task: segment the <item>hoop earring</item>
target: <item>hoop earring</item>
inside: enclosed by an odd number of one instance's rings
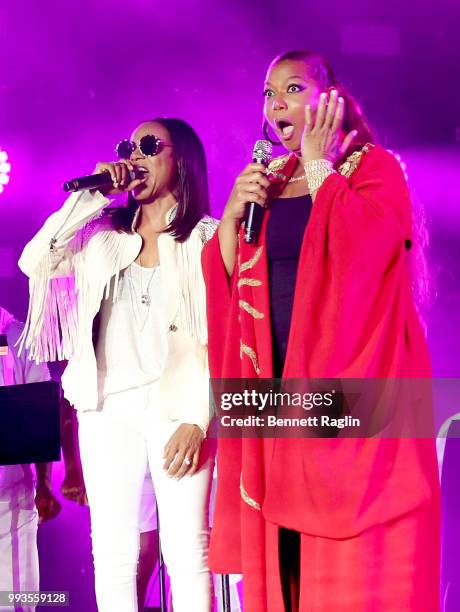
[[[282,144],[280,141],[276,141],[272,140],[268,132],[269,126],[268,122],[265,120],[262,127],[263,134],[266,140],[268,140],[272,145],[277,146],[282,146]]]

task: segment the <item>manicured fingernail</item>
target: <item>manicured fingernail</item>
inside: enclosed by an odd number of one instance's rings
[[[339,103],[343,103],[344,102],[344,98],[343,97],[339,97],[338,100]]]
[[[320,99],[325,99],[327,94],[324,92],[322,92],[320,96],[322,98]]]

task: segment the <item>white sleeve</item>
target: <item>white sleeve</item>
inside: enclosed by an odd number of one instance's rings
[[[111,202],[99,192],[82,191],[71,194],[64,203],[60,210],[54,213],[47,219],[42,227],[25,247],[19,260],[18,264],[21,270],[30,278],[43,272],[45,263],[48,277],[70,276],[72,269],[72,257],[82,244],[78,237],[78,232],[102,211]]]
[[[460,413],[456,413],[451,416],[445,420],[441,426],[439,431],[437,435],[436,444],[438,463],[439,476],[440,480],[441,480],[446,441],[447,436],[450,426],[454,420],[460,420]]]
[[[29,309],[23,333],[18,342],[20,355],[25,349],[29,357],[37,363],[68,359],[72,354],[78,334],[77,313],[77,304],[75,286],[76,269],[82,267],[84,262],[85,248],[92,235],[100,226],[99,220],[95,220],[110,201],[99,192],[85,191],[71,194],[60,210],[50,216],[39,231],[26,246],[19,261],[19,266],[24,273],[29,276]]]

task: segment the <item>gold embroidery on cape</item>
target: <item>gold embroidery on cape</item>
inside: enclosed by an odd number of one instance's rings
[[[240,341],[240,357],[242,360],[244,354],[245,355],[246,355],[250,358],[255,371],[258,375],[260,371],[259,368],[257,355],[255,351],[241,340]]]
[[[271,160],[268,166],[268,171],[270,172],[280,170],[286,163],[289,157],[289,154],[286,154],[275,158]]]
[[[238,269],[240,268],[241,263],[241,259],[240,244],[238,244],[238,257],[237,261]],[[239,312],[238,313],[238,322],[241,323],[241,316]],[[238,285],[238,292],[239,290],[239,283]]]
[[[245,301],[240,299],[239,304],[240,308],[241,308],[247,312],[252,316],[257,319],[262,319],[264,316],[264,314],[254,308],[252,305]]]
[[[253,286],[253,287],[262,285],[262,281],[261,281],[257,279],[249,278],[243,278],[245,277],[238,279],[238,289],[239,289],[244,285]]]
[[[260,258],[261,255],[263,250],[263,246],[260,246],[255,253],[251,259],[247,261],[242,263],[239,267],[239,271],[240,273],[245,271],[254,267]]]
[[[272,174],[282,181],[286,180],[286,175],[280,172],[284,167],[288,160],[290,154],[288,154],[272,159],[268,166],[268,173]]]
[[[246,491],[243,484],[243,478],[241,473],[240,480],[240,491],[241,497],[245,503],[246,503],[254,509],[259,511],[262,509],[261,508],[260,504],[250,497]]]
[[[346,160],[338,169],[339,173],[348,178],[351,176],[358,166],[364,154],[367,153],[372,145],[367,143],[361,150],[356,151],[349,156]]]

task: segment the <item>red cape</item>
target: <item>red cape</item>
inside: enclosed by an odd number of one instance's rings
[[[342,174],[331,174],[319,189],[303,239],[283,378],[335,377],[352,378],[430,377],[431,373],[429,356],[412,297],[408,260],[412,236],[410,195],[400,166],[393,156],[379,146],[370,146],[354,156]],[[221,573],[245,573],[245,604],[251,610],[282,609],[277,578],[275,588],[267,587],[277,569],[274,524],[324,538],[352,538],[377,525],[384,524],[425,505],[432,505],[436,515],[439,502],[437,466],[433,439],[306,439],[249,440],[219,439],[218,486],[210,553],[210,568]],[[271,378],[272,372],[270,313],[265,237],[268,210],[258,245],[245,245],[240,231],[238,264],[229,280],[220,253],[218,232],[203,251],[203,268],[207,286],[210,373],[212,378]],[[438,526],[435,522],[430,536],[436,542]],[[288,158],[286,177],[292,172],[292,158]],[[271,597],[277,600],[272,609],[266,601]]]

